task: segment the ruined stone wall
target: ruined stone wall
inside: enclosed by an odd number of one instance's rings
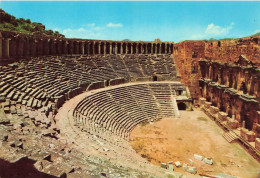
[[[251,37],[235,39],[225,40],[213,41],[209,41],[205,42],[205,58],[209,60],[212,60],[222,62],[232,62],[237,61],[238,58],[241,54],[246,56],[249,60],[255,63],[259,63],[260,55],[260,38],[259,36],[257,37]]]
[[[172,42],[153,42],[131,41],[109,41],[99,40],[77,39],[72,39],[52,37],[41,35],[37,36],[11,32],[0,31],[0,60],[5,60],[23,57],[27,57],[47,55],[73,55],[77,54],[81,55],[110,54],[172,54],[173,44]]]
[[[198,95],[199,89],[198,79],[201,77],[198,62],[200,58],[206,59],[211,61],[226,62],[230,62],[232,63],[238,60],[239,55],[244,55],[252,62],[259,66],[260,62],[260,36],[256,37],[251,37],[236,39],[225,40],[213,41],[184,41],[174,44],[173,54],[174,58],[181,80],[185,85],[189,87],[192,96],[195,100],[198,99]]]
[[[248,65],[239,65],[244,61],[239,61],[240,63],[233,64],[229,63],[222,63],[213,61],[201,60],[199,62],[201,71],[202,79],[199,81],[200,85],[200,95],[205,98],[207,102],[210,102],[213,106],[218,107],[220,111],[227,113],[229,117],[237,121],[240,127],[242,126],[242,122],[245,121],[245,127],[250,130],[257,130],[258,125],[260,121],[259,119],[259,113],[260,107],[259,103],[260,99],[260,71],[258,67],[252,66],[248,61]]]
[[[181,42],[174,45],[173,56],[174,54],[174,60],[176,64],[178,70],[178,74],[181,78],[181,82],[185,84],[189,88],[192,98],[197,99],[198,99],[199,89],[199,85],[198,80],[200,79],[201,75],[200,75],[198,62],[200,58],[204,58],[205,56],[204,57],[205,42],[203,41],[183,41],[185,42]]]

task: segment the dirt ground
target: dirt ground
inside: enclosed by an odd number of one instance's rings
[[[153,164],[158,165],[162,162],[166,163],[169,161],[179,161],[182,163],[189,163],[189,159],[193,160],[199,174],[216,175],[216,173],[222,173],[245,178],[258,178],[258,170],[260,170],[260,164],[237,143],[229,143],[223,138],[224,131],[201,111],[197,109],[193,111],[180,111],[181,117],[179,118],[165,118],[159,121],[152,123],[138,125],[132,132],[130,136],[130,142],[132,146],[141,156],[145,158]],[[201,161],[194,160],[194,154],[198,154],[205,157],[209,157],[213,159],[213,165],[209,165]],[[182,167],[178,168],[174,167],[175,171],[183,172]]]

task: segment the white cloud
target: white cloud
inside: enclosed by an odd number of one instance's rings
[[[217,25],[212,24],[214,23],[209,24],[206,30],[205,31],[206,34],[209,35],[213,36],[214,37],[219,36],[223,36],[228,34],[229,32],[233,27],[234,23],[232,22],[229,26],[225,27],[221,27]]]
[[[196,34],[192,35],[192,37],[190,38],[198,40],[212,38],[224,37],[229,34],[229,33],[233,27],[234,26],[234,22],[233,22],[228,26],[224,27],[218,26],[220,25],[216,25],[213,23],[209,24],[205,30],[204,32],[200,32],[200,34]]]
[[[81,28],[77,28],[71,29],[73,28],[69,28],[62,30],[58,31],[66,36],[66,37],[71,38],[77,38],[94,39],[98,39],[103,38],[108,34],[112,27],[113,28],[118,28],[124,26],[120,23],[115,24],[113,23],[109,23],[105,25],[105,24],[102,26],[98,26],[94,23],[88,23],[90,24],[85,24],[80,27]]]
[[[260,29],[258,29],[254,31],[254,34],[260,32]]]
[[[82,27],[77,29],[73,29],[67,28],[69,29],[64,29],[61,33],[65,35],[66,37],[71,38],[99,38],[101,35],[101,33],[97,31],[91,29],[87,29]]]
[[[120,23],[113,23],[111,22],[107,24],[107,27],[112,28],[117,28],[122,27],[124,26]]]

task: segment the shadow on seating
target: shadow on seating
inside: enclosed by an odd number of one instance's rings
[[[36,161],[25,157],[23,158],[14,163],[11,163],[2,159],[0,159],[0,177],[3,178],[44,178],[55,178],[55,176],[52,176],[48,174],[38,171],[34,166],[34,164]]]

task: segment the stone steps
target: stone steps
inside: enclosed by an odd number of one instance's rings
[[[229,131],[230,132],[227,132],[224,134],[223,135],[224,138],[230,143],[238,139],[237,135],[236,135],[233,133]]]

